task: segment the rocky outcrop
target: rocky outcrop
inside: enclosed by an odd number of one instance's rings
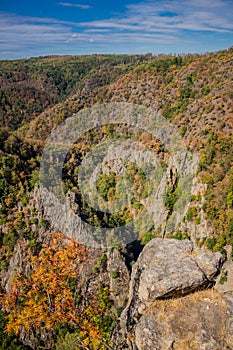
[[[108,274],[110,279],[109,284],[111,295],[112,300],[114,301],[114,305],[117,311],[123,309],[127,302],[127,295],[129,280],[130,279],[129,272],[126,266],[124,258],[118,249],[114,248],[107,253],[108,257],[107,268]]]
[[[173,345],[176,334],[171,331],[167,332],[168,327],[166,318],[163,321],[162,325],[156,312],[156,317],[152,316],[147,312],[153,310],[155,304],[158,303],[166,305],[167,300],[181,300],[197,291],[204,290],[212,286],[215,282],[215,278],[220,272],[223,261],[221,253],[202,253],[194,249],[192,242],[188,240],[181,241],[173,239],[152,239],[145,247],[133,267],[131,278],[128,303],[121,316],[119,333],[121,333],[123,338],[127,340],[127,346],[122,343],[120,349],[159,349],[163,350],[170,349],[174,349]],[[188,302],[184,309],[185,316],[188,310],[193,323],[195,318],[200,316],[202,305],[200,307],[193,301],[193,311],[189,311]],[[172,322],[176,325],[176,315],[171,308]],[[211,334],[215,332],[212,326],[205,331]],[[195,319],[200,323],[198,327],[202,330],[202,324],[199,318]],[[207,341],[207,348],[202,349],[213,349]],[[221,322],[216,319],[216,327]],[[200,335],[200,344],[204,341]],[[182,314],[180,314],[180,321],[183,321]],[[222,304],[217,307],[221,308]]]
[[[27,243],[25,239],[20,239],[16,244],[11,259],[9,260],[9,264],[6,271],[2,270],[0,273],[1,287],[5,289],[7,293],[9,293],[11,288],[12,281],[13,281],[17,272],[20,273],[23,271],[27,274],[30,270],[30,266],[28,261],[27,248],[28,248]]]
[[[232,247],[229,245],[224,247],[227,253],[227,259],[224,263],[222,267],[221,273],[218,277],[216,281],[215,289],[219,291],[221,293],[225,293],[233,291],[233,270],[232,251]]]
[[[192,242],[188,240],[181,241],[174,239],[154,239],[146,245],[132,271],[129,303],[128,301],[127,310],[132,309],[131,305],[137,302],[139,308],[137,312],[141,312],[157,299],[162,299],[181,296],[212,285],[214,281],[214,277],[219,274],[222,263],[222,257],[220,253],[201,253],[194,251]]]
[[[175,300],[171,301],[170,305],[159,305],[153,308],[147,313],[141,317],[135,328],[134,343],[134,349],[141,350],[201,350],[228,350],[233,349],[233,339],[232,314],[233,312],[232,293],[224,296],[212,291],[203,291],[186,297],[181,300]]]

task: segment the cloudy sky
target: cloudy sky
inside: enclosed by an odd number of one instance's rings
[[[53,0],[0,0],[0,59],[7,59],[22,58],[55,54],[75,54],[108,53],[178,53],[215,51],[221,49],[227,48],[233,45],[233,0],[147,0],[143,1],[131,0],[84,0],[80,1],[70,0],[59,1]]]

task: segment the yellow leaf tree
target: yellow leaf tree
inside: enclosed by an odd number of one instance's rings
[[[83,311],[78,310],[78,299],[75,286],[77,282],[80,271],[84,262],[88,260],[88,252],[82,245],[70,239],[66,238],[60,233],[56,233],[52,238],[49,245],[44,244],[38,256],[32,255],[30,259],[31,265],[31,271],[27,276],[17,273],[13,282],[10,293],[4,296],[2,302],[4,311],[8,313],[7,317],[8,321],[6,328],[7,333],[19,334],[21,330],[31,331],[35,331],[41,328],[52,331],[57,325],[66,324],[71,328],[79,329],[80,339],[85,344],[91,345],[93,349],[105,349],[103,343],[105,338],[101,332],[101,324],[99,316],[105,311],[98,299],[98,294]]]

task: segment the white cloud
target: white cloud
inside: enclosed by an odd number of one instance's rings
[[[110,29],[101,29],[96,28],[92,29],[87,29],[86,28],[85,33],[107,33],[113,31]]]
[[[4,49],[5,46],[10,46],[14,47],[32,45],[50,45],[54,43],[62,42],[67,39],[71,32],[69,28],[59,23],[59,21],[51,21],[48,19],[43,19],[31,17],[24,17],[2,14],[0,14],[0,49]]]
[[[86,4],[75,4],[67,2],[59,2],[58,5],[66,7],[74,7],[82,9],[87,9],[91,8],[91,6]]]
[[[122,30],[156,32],[171,32],[175,33],[182,30],[191,31],[206,31],[219,33],[224,32],[229,32],[233,30],[233,25],[231,13],[232,11],[232,3],[227,0],[212,0],[212,2],[205,0],[159,0],[155,1],[146,1],[136,4],[131,4],[127,6],[123,17],[115,17],[102,20],[92,21],[80,23],[81,26],[91,28],[109,28]]]
[[[181,44],[183,51],[195,44],[207,48],[209,38],[220,38],[221,44],[227,35],[229,41],[233,34],[232,7],[232,0],[196,0],[149,0],[140,3],[127,5],[124,12],[120,15],[110,16],[102,20],[81,22],[59,20],[55,18],[46,18],[22,16],[18,16],[0,12],[0,50],[1,54],[12,52],[29,52],[34,48],[35,52],[41,51],[42,56],[47,49],[59,51],[64,50],[64,45],[72,51],[77,49],[77,45],[86,44],[85,48],[87,53],[91,48],[103,46],[111,51],[123,46],[134,48],[141,47],[147,44],[149,52],[151,47],[157,47],[160,43],[162,47]],[[60,6],[74,6],[79,8],[88,9],[90,5],[73,4],[66,2],[59,2]]]

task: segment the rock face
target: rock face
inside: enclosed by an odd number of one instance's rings
[[[9,293],[11,288],[11,284],[15,276],[16,271],[17,272],[21,273],[23,271],[27,273],[28,272],[29,272],[30,267],[28,263],[27,254],[27,243],[25,239],[21,239],[16,244],[14,249],[14,253],[9,261],[9,265],[7,271],[2,270],[0,273],[1,287],[5,289],[7,293]]]
[[[152,239],[145,247],[133,267],[131,278],[128,303],[121,316],[120,325],[121,331],[126,340],[128,334],[136,341],[127,340],[127,345],[121,344],[121,349],[144,349],[159,350],[174,349],[173,345],[176,334],[165,330],[169,328],[165,320],[163,325],[158,318],[150,316],[147,310],[152,310],[155,303],[166,303],[167,299],[177,300],[182,299],[194,292],[206,289],[215,283],[215,278],[220,272],[223,261],[221,253],[204,253],[194,250],[192,242],[187,240],[181,241],[173,239]],[[189,311],[189,306],[186,304],[187,310],[184,307],[184,314],[179,317],[183,323],[183,316],[187,314],[194,315],[192,322],[194,322],[195,315],[199,315],[199,308],[194,302],[194,307],[193,311]],[[217,332],[213,327],[209,329],[205,332],[213,333]],[[202,347],[205,349],[212,349],[212,343],[206,343],[208,347]],[[197,332],[202,332],[202,323],[197,327],[201,328]],[[172,319],[175,326],[176,322],[176,315]],[[201,322],[200,319],[196,318],[196,322]],[[203,340],[201,334],[199,339]],[[203,348],[199,347],[194,349],[202,349]],[[173,316],[173,310],[170,310]]]
[[[109,284],[111,293],[111,298],[113,299],[114,303],[116,309],[123,309],[127,301],[127,293],[129,280],[130,276],[129,277],[129,272],[125,264],[123,257],[118,249],[114,248],[108,252],[108,258],[107,269],[110,280]]]
[[[233,339],[232,314],[233,310],[232,306],[232,293],[223,297],[216,292],[205,291],[197,294],[197,296],[187,296],[181,301],[173,300],[169,305],[161,307],[162,305],[151,309],[148,313],[142,316],[135,328],[134,340],[135,340],[134,348],[140,350],[201,350],[228,350],[233,349]]]
[[[223,259],[221,253],[199,253],[193,250],[193,245],[191,241],[187,240],[181,241],[174,239],[161,239],[157,238],[150,241],[144,248],[132,270],[129,301],[126,309],[130,310],[133,303],[137,302],[139,308],[138,313],[142,311],[157,299],[162,299],[181,296],[200,289],[206,288],[212,285],[215,277],[219,274]]]
[[[183,241],[179,241],[174,239],[165,240],[161,239],[155,239],[148,244],[142,253],[133,271],[136,279],[140,274],[140,279],[138,291],[138,296],[140,300],[146,304],[153,302],[156,298],[164,298],[183,295],[191,292],[202,287],[205,287],[211,284],[212,280],[219,272],[222,261],[221,253],[197,255],[193,254],[193,246],[191,242],[187,240]]]

